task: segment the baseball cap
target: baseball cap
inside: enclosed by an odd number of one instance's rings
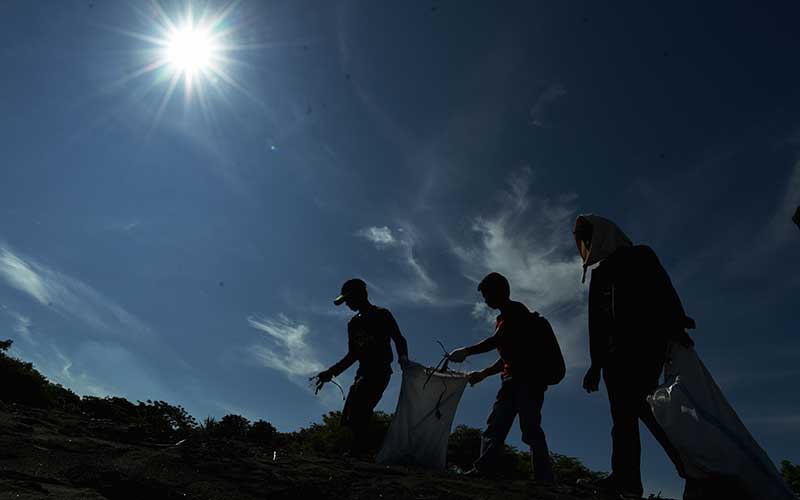
[[[341,288],[341,294],[335,298],[334,303],[337,306],[341,305],[350,294],[358,292],[366,292],[366,284],[363,280],[356,278],[345,281]]]

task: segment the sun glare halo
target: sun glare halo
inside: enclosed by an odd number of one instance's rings
[[[217,48],[211,35],[207,29],[195,26],[185,26],[173,31],[168,38],[165,57],[175,71],[190,75],[209,68],[213,61]]]

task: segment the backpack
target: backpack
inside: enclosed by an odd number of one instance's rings
[[[532,312],[530,316],[532,335],[535,340],[534,343],[536,370],[543,381],[550,385],[556,385],[564,379],[566,372],[566,366],[558,341],[550,324],[547,320],[536,312]]]

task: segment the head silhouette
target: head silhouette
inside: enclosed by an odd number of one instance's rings
[[[590,221],[583,216],[579,216],[576,220],[573,232],[578,250],[581,257],[584,262],[587,261],[590,251],[593,234],[593,227]]]
[[[334,300],[334,304],[338,306],[344,303],[353,311],[359,311],[369,304],[366,284],[362,279],[354,278],[346,281],[342,286],[340,295]]]
[[[484,277],[478,286],[478,289],[481,293],[487,306],[493,309],[499,309],[509,302],[510,298],[510,286],[508,280],[502,275],[493,271]]]

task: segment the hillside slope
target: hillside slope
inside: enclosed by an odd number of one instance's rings
[[[582,486],[546,486],[526,481],[494,481],[464,478],[450,473],[434,473],[406,467],[387,467],[349,459],[337,459],[281,452],[238,441],[194,438],[175,444],[137,442],[128,427],[108,420],[92,419],[79,414],[0,403],[0,499],[115,500],[164,500],[335,499],[379,499],[456,500],[501,499],[584,500],[600,498]]]

